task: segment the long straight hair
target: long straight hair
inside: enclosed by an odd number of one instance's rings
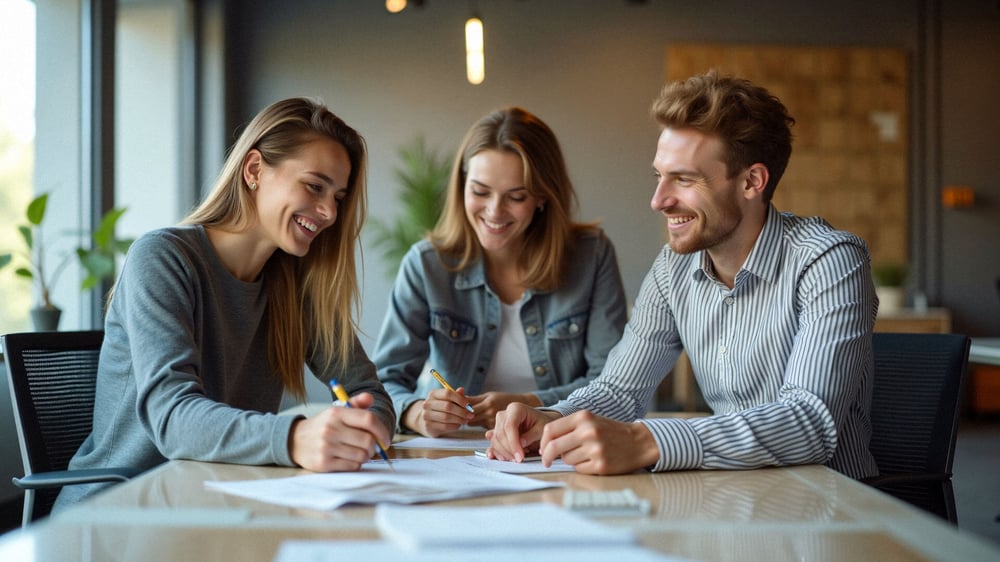
[[[481,151],[494,150],[515,154],[522,160],[524,173],[524,185],[528,193],[544,202],[544,209],[537,212],[525,232],[518,265],[525,272],[524,285],[535,289],[552,291],[565,284],[569,258],[578,231],[593,228],[593,224],[574,223],[572,218],[577,202],[558,141],[551,129],[537,116],[520,107],[507,107],[488,114],[475,123],[467,133],[457,154],[448,185],[443,212],[428,238],[440,254],[450,259],[441,260],[450,271],[460,271],[483,257],[483,252],[477,236],[465,213],[464,196],[469,160]]]
[[[251,197],[242,172],[244,160],[251,149],[259,150],[265,163],[274,166],[296,154],[302,146],[321,135],[336,141],[346,149],[351,166],[346,197],[339,203],[336,221],[314,239],[307,254],[301,258],[276,250],[263,267],[262,276],[267,298],[268,352],[269,363],[285,388],[298,398],[305,397],[304,364],[307,354],[324,349],[328,367],[334,360],[340,368],[345,368],[355,345],[356,315],[360,314],[360,296],[355,264],[355,249],[366,214],[366,144],[357,132],[318,101],[305,98],[292,98],[274,103],[263,110],[249,123],[232,148],[211,193],[183,222],[234,232],[246,231],[256,223],[258,215],[255,200]]]

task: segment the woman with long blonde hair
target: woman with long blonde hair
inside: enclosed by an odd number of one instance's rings
[[[353,251],[365,216],[365,142],[358,133],[316,100],[295,97],[265,107],[248,125],[231,150],[211,194],[178,226],[150,231],[132,245],[109,303],[99,367],[93,430],[69,464],[72,469],[124,466],[144,470],[171,459],[298,466],[317,471],[356,470],[373,455],[377,443],[390,441],[395,418],[392,404],[354,333],[359,291]],[[303,398],[305,364],[324,383],[336,378],[352,396],[352,408],[330,408],[311,418],[276,415],[284,391]],[[61,493],[56,507],[73,503],[100,490],[100,485],[66,487]]]
[[[575,193],[557,140],[551,129],[537,116],[519,107],[506,107],[481,118],[468,132],[456,158],[441,217],[428,238],[415,244],[402,261],[373,358],[398,414],[398,428],[434,437],[468,424],[492,427],[496,412],[515,402],[538,406],[554,404],[601,373],[608,351],[621,338],[627,310],[614,247],[602,230],[592,224],[574,222]],[[456,390],[443,387],[433,378],[418,379],[428,363]]]

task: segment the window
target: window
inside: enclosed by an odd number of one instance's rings
[[[14,225],[24,223],[24,211],[33,194],[34,145],[35,125],[34,114],[35,92],[35,3],[28,0],[8,0],[0,3],[0,21],[4,21],[4,31],[0,36],[0,76],[4,76],[5,87],[0,92],[0,253],[22,251],[23,242]],[[31,284],[13,273],[16,262],[0,271],[0,333],[29,330],[29,310],[32,304]]]

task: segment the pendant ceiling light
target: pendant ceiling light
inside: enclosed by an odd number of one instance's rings
[[[482,83],[485,77],[484,40],[484,32],[482,20],[474,16],[467,20],[465,27],[466,51],[467,79],[470,84],[477,85]]]

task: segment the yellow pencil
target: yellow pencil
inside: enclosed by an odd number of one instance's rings
[[[345,406],[349,408],[351,407],[348,394],[336,379],[330,380],[330,386],[338,401],[343,402]],[[376,441],[379,455],[387,464],[393,470],[392,464],[386,452],[387,448],[377,436]]]
[[[443,387],[448,390],[452,392],[457,392],[450,385],[436,370],[432,368],[430,372]],[[475,413],[471,405],[467,403],[464,407],[471,413]]]

